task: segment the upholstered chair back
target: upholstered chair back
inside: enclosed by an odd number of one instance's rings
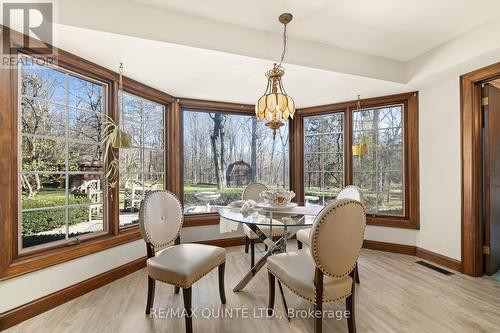
[[[242,196],[242,200],[252,200],[256,202],[262,202],[264,201],[260,196],[260,192],[268,190],[267,186],[260,183],[250,183],[252,184],[247,185],[243,191]]]
[[[183,222],[183,218],[182,205],[176,196],[172,193],[168,191],[163,190],[161,191],[152,191],[147,193],[140,206],[139,219],[141,234],[146,243],[150,243],[156,248],[163,247],[173,242],[177,237],[181,229]]]
[[[342,199],[334,202],[325,207],[316,218],[310,233],[310,250],[317,267],[326,275],[332,277],[342,277],[350,273],[355,267],[362,246],[366,221],[363,207],[359,201],[350,199]]]
[[[365,207],[365,201],[364,196],[360,188],[356,186],[352,185],[348,185],[350,186],[347,186],[341,190],[337,197],[337,200],[344,199],[351,199],[355,200],[359,202]]]

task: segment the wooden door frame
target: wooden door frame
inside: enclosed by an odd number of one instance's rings
[[[482,84],[500,76],[500,62],[460,76],[461,104],[461,150],[462,174],[461,231],[461,251],[462,273],[476,277],[483,275],[483,257],[482,194],[482,124],[481,91]]]

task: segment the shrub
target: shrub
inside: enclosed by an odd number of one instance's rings
[[[24,212],[22,218],[22,235],[30,235],[59,228],[65,225],[65,208],[60,208],[58,209],[53,209],[38,211]],[[46,196],[38,198],[28,199],[23,200],[23,209],[49,207],[65,205],[65,198],[58,196]],[[69,224],[72,225],[87,221],[88,217],[88,207],[80,206],[82,207],[74,207],[70,208],[70,213]],[[85,204],[89,203],[88,198],[72,198],[71,203],[74,204]]]

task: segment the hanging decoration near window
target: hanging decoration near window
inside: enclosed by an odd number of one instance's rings
[[[105,153],[104,160],[107,166],[107,170],[106,174],[107,182],[109,188],[115,188],[118,180],[119,170],[119,159],[117,155],[118,149],[123,148],[130,148],[132,141],[131,135],[123,130],[112,118],[105,114],[106,119],[103,124],[104,137],[103,140]],[[120,112],[123,112],[124,105],[123,90],[123,63],[120,63],[119,72],[119,86]]]
[[[366,153],[367,148],[366,141],[363,133],[358,144],[352,145],[352,155],[361,157],[365,155]],[[361,110],[361,104],[360,95],[358,95],[357,98],[357,105],[356,112],[360,112]],[[362,115],[360,115],[361,126],[363,129],[362,122]]]
[[[287,44],[287,32],[286,34],[287,25],[293,18],[292,14],[288,13],[284,13],[279,16],[279,21],[284,25],[283,40],[283,49],[279,64],[274,63],[273,68],[266,72],[266,76],[268,80],[267,86],[264,94],[258,101],[255,107],[256,117],[261,121],[265,120],[266,121],[265,125],[273,130],[273,138],[275,140],[276,130],[285,124],[282,122],[288,120],[289,118],[293,119],[295,111],[295,101],[289,96],[288,96],[283,86],[282,78],[285,73],[285,70],[282,65],[286,52]]]

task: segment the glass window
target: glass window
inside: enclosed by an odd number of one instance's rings
[[[353,112],[353,183],[361,188],[364,192],[367,203],[366,212],[372,214],[405,216],[404,203],[404,172],[403,127],[404,105],[396,105],[370,109]]]
[[[123,108],[120,113],[120,126],[132,136],[132,147],[127,149],[120,149],[120,168],[119,172],[120,184],[120,228],[138,224],[138,211],[142,200],[148,191],[164,189],[165,169],[164,162],[164,118],[165,106],[128,93],[122,93],[123,103]]]
[[[335,199],[345,182],[344,171],[344,117],[343,113],[329,114],[305,117],[304,120],[304,178],[305,200],[307,204],[317,204],[326,205],[330,200]]]
[[[23,56],[19,70],[20,80],[19,112],[20,152],[19,170],[20,184],[20,249],[32,249],[37,246],[67,241],[107,231],[105,211],[105,184],[103,167],[102,124],[106,86],[101,83],[82,77],[58,68],[39,65],[31,62],[29,57]]]
[[[226,205],[235,200],[239,200],[245,186],[254,182],[262,183],[272,187],[289,187],[289,180],[288,123],[280,128],[273,142],[272,131],[251,115],[237,115],[225,113],[183,110],[184,188],[184,205],[186,214],[203,213],[217,211],[218,207]],[[215,192],[215,195],[204,195],[204,192]]]

